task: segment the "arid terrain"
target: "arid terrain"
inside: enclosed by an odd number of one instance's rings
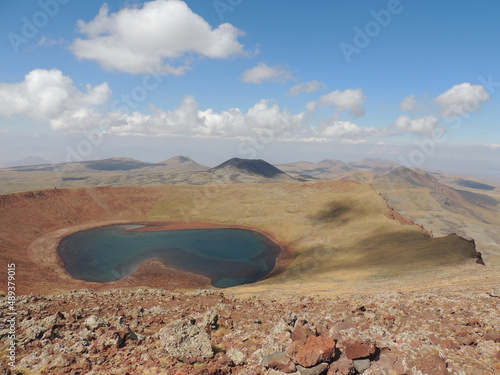
[[[134,160],[114,159],[57,166],[16,167],[1,170],[0,217],[0,257],[4,265],[15,263],[19,342],[17,360],[22,374],[82,373],[177,374],[255,374],[295,372],[302,374],[487,374],[500,372],[499,290],[500,280],[500,251],[496,237],[499,232],[499,188],[476,181],[403,168],[379,160],[348,164],[332,161],[321,162],[319,167],[303,162],[277,168],[265,162],[233,159],[214,168],[205,168],[182,156],[160,164],[144,165]],[[113,283],[92,283],[73,279],[65,270],[56,249],[61,237],[81,230],[115,223],[150,223],[157,229],[236,227],[261,231],[282,246],[274,272],[257,283],[220,290],[212,288],[208,278],[172,269],[157,261],[145,262],[135,274]],[[43,190],[24,191],[36,181]],[[64,180],[53,173],[55,169],[63,170]],[[2,339],[2,353],[7,353],[7,340]],[[6,354],[0,358],[6,368]]]

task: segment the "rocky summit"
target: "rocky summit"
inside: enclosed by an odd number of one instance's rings
[[[81,289],[58,295],[21,295],[15,304],[18,313],[17,332],[16,369],[7,368],[8,330],[0,330],[3,374],[201,374],[310,374],[398,374],[465,374],[469,375],[500,374],[500,289],[477,292],[458,290],[438,294],[410,292],[380,292],[369,295],[360,294],[328,297],[278,295],[237,297],[215,290],[198,290],[187,292],[173,292],[160,289],[133,289],[95,292]],[[7,304],[4,300],[1,310],[6,311]]]

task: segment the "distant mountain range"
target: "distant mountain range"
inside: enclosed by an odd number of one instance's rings
[[[5,163],[1,165],[0,164],[1,168],[21,167],[22,166],[32,166],[49,164],[53,163],[51,161],[44,159],[40,157],[32,156],[30,156],[23,159],[15,161]]]
[[[500,188],[474,179],[461,177],[439,172],[407,168],[387,159],[364,159],[357,162],[346,163],[338,160],[326,159],[316,163],[305,161],[274,165],[262,160],[232,158],[212,168],[200,165],[187,156],[176,156],[158,163],[149,163],[130,158],[115,158],[75,163],[52,164],[41,158],[31,157],[11,164],[10,168],[0,169],[0,194],[22,191],[63,188],[107,186],[203,185],[249,183],[306,183],[333,180],[354,180],[370,184],[387,199],[392,206],[419,224],[439,235],[455,233],[468,238],[474,238],[480,247],[485,250],[486,259],[493,253],[500,243]]]

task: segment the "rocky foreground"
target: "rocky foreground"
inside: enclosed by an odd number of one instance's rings
[[[15,369],[8,366],[8,329],[0,330],[3,374],[277,374],[290,373],[301,374],[500,374],[500,289],[477,294],[472,292],[443,294],[382,292],[369,296],[340,296],[331,298],[272,296],[239,299],[214,290],[200,290],[182,293],[155,289],[96,291],[85,290],[50,296],[32,295],[19,297],[15,306],[17,312],[16,333],[18,339]],[[8,311],[6,300],[1,311]],[[2,313],[2,320],[8,319],[6,313]]]

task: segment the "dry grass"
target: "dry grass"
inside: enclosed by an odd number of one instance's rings
[[[360,283],[368,287],[376,280],[396,281],[410,273],[416,275],[427,270],[435,271],[439,267],[454,267],[475,255],[472,244],[456,236],[431,239],[417,226],[403,225],[389,218],[389,211],[384,200],[371,186],[350,181],[333,181],[316,184],[246,184],[211,186],[171,186],[136,188],[101,188],[70,190],[54,190],[37,193],[14,194],[1,197],[0,208],[0,255],[3,260],[19,262],[20,275],[28,285],[40,285],[44,292],[70,289],[83,286],[69,278],[56,260],[55,248],[41,248],[44,239],[77,228],[96,226],[106,222],[171,221],[201,221],[250,227],[270,233],[279,241],[292,249],[293,257],[286,270],[279,275],[251,285],[233,288],[233,292],[245,294],[273,290],[293,293],[299,290],[310,293],[332,291],[339,287],[350,290]],[[137,280],[128,282],[126,278],[120,286],[134,284]],[[433,282],[438,283],[441,275],[435,273]],[[94,284],[87,283],[89,288],[96,288]]]

